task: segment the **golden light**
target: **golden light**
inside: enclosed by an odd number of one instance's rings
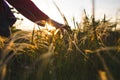
[[[50,24],[46,23],[45,27],[49,30],[55,30],[57,29],[53,26],[51,25],[53,24]]]
[[[47,23],[46,22],[45,27],[41,27],[41,29],[43,33],[43,35],[48,35],[46,36],[50,35],[49,36],[53,35],[56,30],[57,29],[53,26],[51,25],[53,24],[49,24]],[[36,30],[37,30],[37,29],[36,28]]]

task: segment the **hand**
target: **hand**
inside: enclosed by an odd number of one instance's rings
[[[57,28],[64,29],[70,34],[72,33],[72,31],[69,25],[67,25],[61,24],[51,19],[49,19],[48,18],[47,23],[52,25]]]
[[[58,23],[58,22],[53,20],[49,18],[50,19],[45,20],[37,21],[35,23],[41,26],[45,26],[46,23],[53,26],[57,28],[63,28],[64,26],[64,24]]]
[[[47,23],[57,28],[63,28],[65,25],[57,22],[49,18],[47,21]]]
[[[44,27],[46,23],[46,21],[44,20],[40,20],[42,21],[36,21],[35,23],[39,25]]]

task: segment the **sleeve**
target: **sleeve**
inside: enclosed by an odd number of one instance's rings
[[[47,20],[49,17],[39,9],[38,8],[31,0],[7,0],[8,3],[14,7],[24,16],[30,20],[34,22],[43,20]]]

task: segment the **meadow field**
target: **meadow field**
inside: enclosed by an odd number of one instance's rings
[[[65,28],[52,30],[44,29],[35,30],[35,27],[32,32],[27,31],[19,30],[14,27],[12,27],[11,32],[12,30],[12,35],[8,38],[0,37],[0,80],[120,80],[120,70],[119,72],[120,66],[120,30],[116,29],[117,24],[116,22],[112,22],[106,19],[106,15],[104,15],[103,19],[97,20],[94,19],[94,16],[90,17],[89,18],[84,10],[85,17],[84,15],[83,22],[80,22],[82,23],[76,22],[73,18],[74,25],[74,29],[71,29],[68,24],[64,17],[66,24]]]

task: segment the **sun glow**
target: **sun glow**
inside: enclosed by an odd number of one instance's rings
[[[51,25],[53,24],[48,24],[46,23],[45,27],[49,30],[55,30],[57,29],[53,26]]]

